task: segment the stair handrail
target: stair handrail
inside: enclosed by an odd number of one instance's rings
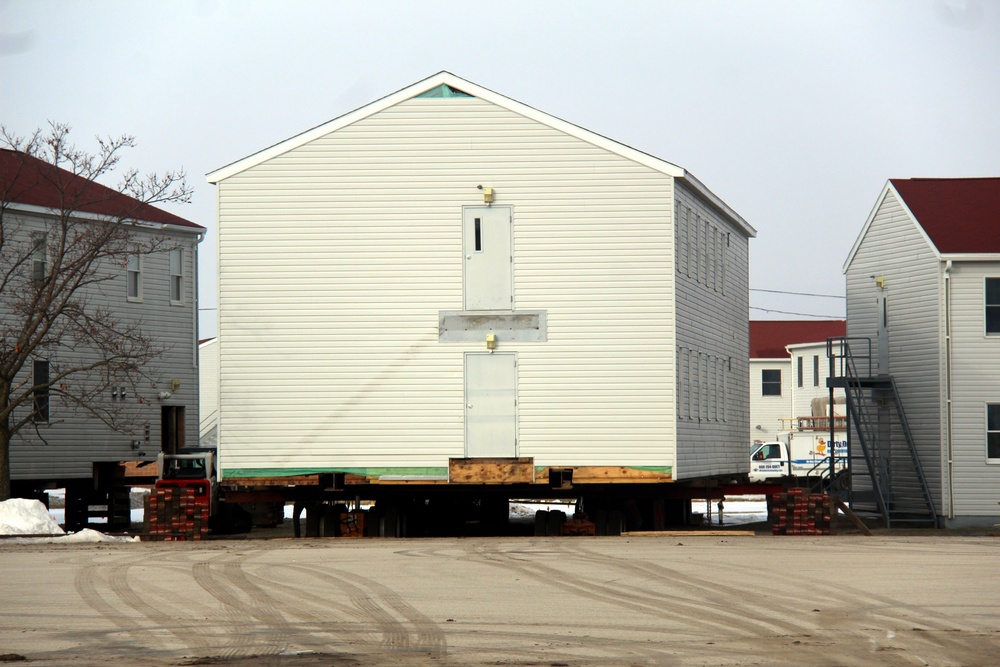
[[[910,452],[911,458],[914,462],[914,466],[921,488],[925,500],[935,525],[938,525],[939,519],[933,499],[931,495],[928,483],[924,474],[908,422],[905,415],[899,394],[894,378],[890,376],[890,380],[897,411],[905,439]]]
[[[827,338],[827,354],[829,358],[831,377],[843,378],[848,412],[851,416],[860,440],[861,447],[870,475],[878,509],[888,524],[889,518],[889,500],[886,496],[886,490],[890,490],[888,471],[880,451],[880,447],[877,436],[871,429],[871,420],[863,400],[860,377],[871,377],[872,351],[871,339],[866,337],[844,337]],[[862,376],[859,372],[859,360],[866,364],[867,373]],[[855,354],[852,343],[862,348],[859,354]]]

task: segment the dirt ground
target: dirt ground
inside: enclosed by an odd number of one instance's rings
[[[679,665],[994,665],[1000,650],[1000,537],[990,533],[962,534],[941,531],[800,537],[748,534],[744,527],[737,531],[708,530],[650,536],[537,538],[214,540],[206,542],[61,545],[0,544],[0,661],[42,667],[213,665],[283,667],[401,665]]]

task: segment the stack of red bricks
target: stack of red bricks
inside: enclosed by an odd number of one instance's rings
[[[145,500],[145,528],[150,540],[157,541],[186,541],[206,539],[209,528],[209,500],[205,497],[199,497],[195,489],[188,487],[154,488]]]
[[[773,535],[827,535],[832,533],[832,502],[829,494],[807,494],[802,488],[794,488],[785,493],[773,494],[771,514],[772,531]]]

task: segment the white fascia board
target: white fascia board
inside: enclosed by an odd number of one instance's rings
[[[264,162],[388,108],[447,82],[443,78],[449,73],[441,72],[433,76],[399,90],[375,101],[241,159],[208,173],[206,177],[209,183],[214,184]]]
[[[689,172],[684,171],[683,180],[687,181],[698,193],[735,222],[740,227],[744,230],[748,237],[755,238],[757,234],[757,230],[753,227],[722,200],[713,193],[703,184]]]
[[[842,272],[846,274],[864,239],[868,232],[870,227],[881,208],[886,197],[891,193],[895,198],[913,225],[918,231],[933,253],[940,259],[941,255],[936,247],[910,210],[905,201],[888,179],[875,205],[869,215],[842,268]]]
[[[842,272],[846,275],[850,265],[858,251],[863,240],[867,234],[870,227],[891,187],[891,183],[887,181],[868,216],[868,217],[853,245],[842,267]]]
[[[72,218],[81,220],[103,222],[116,221],[122,224],[129,224],[147,229],[166,230],[186,233],[196,235],[199,243],[203,238],[207,228],[199,226],[195,227],[182,226],[166,223],[146,221],[139,219],[128,218],[118,219],[114,215],[93,213],[73,210],[69,212]],[[29,204],[25,204],[14,202],[9,202],[5,205],[9,210],[49,217],[59,217],[65,212],[60,209]]]
[[[943,262],[951,261],[954,262],[1000,262],[1000,253],[941,253],[938,258]]]
[[[749,362],[756,363],[786,363],[790,364],[791,362],[790,358],[786,357],[770,358],[757,358],[751,357]]]
[[[802,349],[826,347],[826,340],[821,341],[811,342],[785,345],[785,349],[791,353]]]
[[[681,167],[551,115],[445,71],[443,71],[373,102],[248,156],[207,174],[208,182],[214,184],[268,160],[444,84],[538,122],[672,177],[686,180],[697,192],[731,218],[751,237],[756,236],[756,230],[691,174]]]

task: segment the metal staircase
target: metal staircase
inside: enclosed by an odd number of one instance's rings
[[[906,525],[938,527],[938,516],[917,453],[893,377],[889,375],[871,375],[871,339],[839,337],[827,340],[827,352],[830,364],[829,388],[840,387],[845,390],[849,432],[849,464],[851,472],[851,488],[847,495],[851,509],[858,513],[879,515],[887,527]],[[850,436],[856,434],[859,448],[854,448]]]

